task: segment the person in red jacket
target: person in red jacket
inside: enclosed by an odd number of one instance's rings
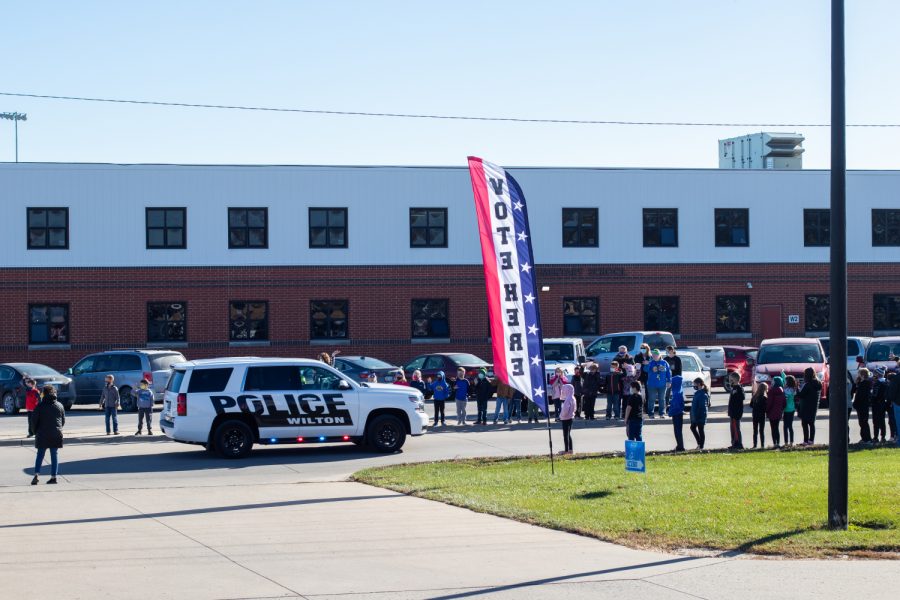
[[[25,398],[26,402],[25,406],[27,414],[28,433],[27,437],[29,438],[34,437],[34,413],[41,399],[40,394],[36,388],[36,383],[32,378],[27,378],[22,382],[25,384],[26,388]]]

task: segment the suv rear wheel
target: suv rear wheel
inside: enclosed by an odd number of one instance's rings
[[[19,409],[15,396],[12,393],[8,392],[2,397],[2,404],[4,412],[9,415],[14,415],[18,413]]]
[[[376,451],[384,453],[392,453],[400,450],[405,442],[406,432],[403,424],[400,419],[392,415],[381,415],[372,420],[367,427],[366,438],[369,446]]]
[[[244,458],[249,455],[254,442],[254,438],[252,430],[246,423],[236,420],[230,420],[222,423],[217,427],[213,436],[213,445],[216,453],[223,458]]]

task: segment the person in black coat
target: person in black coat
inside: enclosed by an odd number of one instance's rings
[[[859,369],[855,386],[855,392],[853,402],[853,408],[856,410],[860,429],[860,437],[862,442],[871,442],[872,440],[869,423],[869,416],[871,401],[872,383],[869,370],[864,367]]]
[[[600,389],[600,377],[597,363],[592,362],[586,368],[582,376],[582,386],[583,404],[585,419],[590,420],[595,420],[595,407],[596,399]]]
[[[63,429],[65,422],[65,411],[63,405],[58,402],[55,388],[51,385],[46,385],[43,389],[42,399],[34,413],[35,446],[37,450],[34,473],[31,484],[36,485],[39,479],[39,475],[46,452],[49,448],[51,459],[51,477],[46,483],[56,485],[58,472],[58,451],[63,445]]]
[[[733,372],[729,374],[731,381],[731,390],[729,396],[728,408],[727,412],[730,420],[731,440],[731,445],[729,449],[736,450],[743,449],[740,422],[744,411],[745,393],[743,388],[740,383],[740,374]]]
[[[796,396],[796,400],[804,437],[803,445],[809,445],[814,443],[815,433],[815,423],[816,415],[821,396],[822,385],[818,380],[814,371],[810,366],[804,370],[804,381]]]

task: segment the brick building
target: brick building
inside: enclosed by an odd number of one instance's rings
[[[467,350],[490,360],[486,304],[471,187],[465,167],[222,166],[7,163],[0,165],[0,199],[5,212],[0,227],[2,310],[0,314],[0,361],[35,361],[65,369],[87,352],[116,347],[172,347],[193,358],[235,354],[309,356],[335,348],[401,362],[425,351]],[[603,332],[646,328],[672,330],[682,343],[748,343],[779,335],[828,335],[828,171],[683,170],[512,168],[528,199],[545,336],[575,335],[589,339]],[[847,174],[850,333],[870,335],[900,331],[900,172],[861,171]]]

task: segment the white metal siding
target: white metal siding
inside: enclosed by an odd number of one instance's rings
[[[481,260],[470,181],[466,168],[267,166],[114,165],[9,163],[0,165],[0,200],[4,209],[0,225],[0,249],[6,267],[55,266],[144,266],[478,264]],[[828,262],[828,249],[803,247],[803,208],[828,208],[829,176],[827,171],[669,170],[548,168],[511,169],[523,188],[529,203],[536,259],[543,264]],[[848,173],[848,255],[851,262],[898,262],[900,247],[874,248],[871,243],[871,208],[900,208],[900,172],[866,171]],[[28,206],[69,206],[70,226],[69,250],[27,250],[25,219]],[[145,207],[187,206],[187,250],[146,250],[145,245]],[[268,249],[228,249],[227,212],[228,206],[268,206]],[[348,249],[309,249],[308,244],[308,207],[348,207]],[[409,248],[409,207],[447,207],[449,227],[448,249]],[[562,248],[562,207],[597,207],[599,211],[599,248]],[[679,208],[678,248],[643,248],[642,208]],[[716,248],[714,241],[714,208],[750,208],[750,246],[742,248]]]

